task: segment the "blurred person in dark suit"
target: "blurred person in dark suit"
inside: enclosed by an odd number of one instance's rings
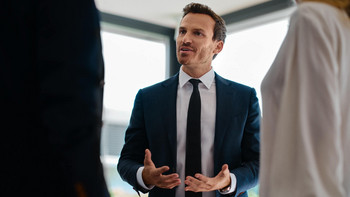
[[[0,175],[2,180],[0,196],[39,196],[62,197],[81,196],[98,197],[109,196],[103,174],[103,170],[100,158],[100,140],[104,68],[101,49],[99,18],[97,9],[93,0],[39,0],[35,1],[17,0],[1,1],[0,10],[0,64],[1,68],[0,75],[0,107],[2,115],[1,122],[1,158],[2,164]]]

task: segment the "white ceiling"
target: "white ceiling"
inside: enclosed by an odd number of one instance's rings
[[[188,0],[95,0],[97,6],[100,11],[107,13],[129,18],[142,21],[172,28],[176,28],[181,19],[182,15],[182,10],[185,6],[194,1]],[[211,8],[218,14],[222,16],[223,15],[246,8],[262,3],[272,0],[199,0],[195,2],[201,3],[207,5]]]

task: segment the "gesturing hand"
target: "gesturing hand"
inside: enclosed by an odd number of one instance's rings
[[[171,189],[179,185],[181,182],[177,173],[173,173],[168,175],[163,175],[163,173],[169,170],[169,166],[164,166],[157,168],[155,166],[152,160],[151,159],[151,153],[149,149],[146,149],[145,152],[144,164],[144,168],[142,172],[142,177],[144,182],[147,186],[154,185],[160,188],[169,189]]]
[[[212,178],[207,177],[199,173],[195,174],[195,178],[191,176],[187,176],[185,182],[184,182],[187,186],[185,187],[185,191],[202,192],[212,191],[221,189],[231,184],[230,172],[229,171],[228,166],[229,165],[225,164],[222,166],[222,170],[218,173],[218,175]]]

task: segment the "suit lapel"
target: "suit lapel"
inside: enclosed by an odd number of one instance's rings
[[[219,156],[224,142],[225,134],[230,123],[230,115],[233,109],[232,105],[235,103],[234,98],[236,97],[234,92],[234,88],[224,79],[215,73],[216,87],[217,106],[216,113],[215,134],[214,145],[214,165],[215,173],[217,173],[217,169],[221,170],[221,166],[218,166]],[[164,120],[163,124],[164,128],[164,131],[168,132],[168,140],[169,144],[170,152],[172,156],[173,167],[176,167],[177,143],[177,130],[176,123],[177,125],[176,110],[176,103],[178,83],[178,74],[175,75],[162,83],[162,87],[167,89],[162,96],[162,97],[166,107],[164,107]],[[174,171],[176,169],[170,169]]]
[[[221,169],[221,166],[216,166],[218,165],[217,161],[219,161],[219,156],[222,148],[221,148],[224,141],[225,134],[227,130],[227,127],[231,124],[229,120],[230,115],[232,108],[232,104],[234,103],[233,98],[234,93],[233,88],[228,85],[230,84],[217,74],[215,72],[216,88],[217,105],[216,114],[215,132],[214,147],[214,168],[215,174],[217,169]]]
[[[177,96],[178,78],[178,74],[176,74],[176,75],[163,82],[162,85],[166,90],[167,91],[164,91],[163,99],[162,99],[166,104],[164,108],[164,123],[163,121],[164,129],[167,133],[168,131],[168,138],[169,146],[172,156],[173,167],[176,167],[176,161],[177,137],[177,133],[176,135],[177,130],[176,123],[177,125],[176,110],[176,100]],[[170,170],[174,170],[176,169],[172,169]]]

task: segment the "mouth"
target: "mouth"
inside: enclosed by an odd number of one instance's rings
[[[179,53],[184,53],[195,52],[193,51],[195,50],[190,47],[180,47],[179,51],[181,52]]]

